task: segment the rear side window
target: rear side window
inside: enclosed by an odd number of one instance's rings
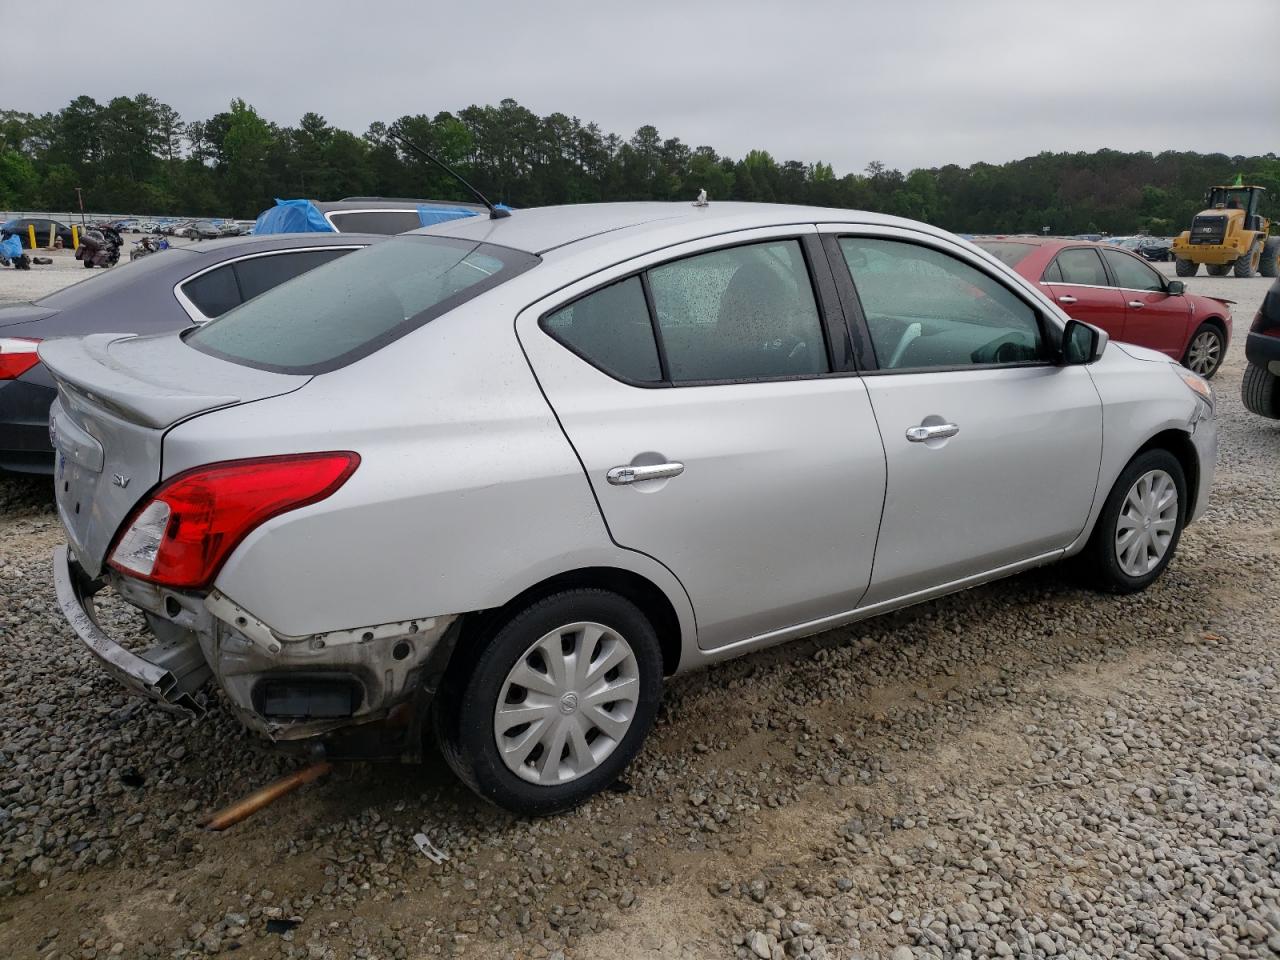
[[[1059,253],[1056,260],[1061,276],[1061,283],[1095,286],[1109,286],[1108,279],[1099,254],[1092,248],[1070,248]]]
[[[590,363],[621,379],[646,383],[661,381],[661,371],[656,344],[641,280],[637,277],[631,277],[590,294],[545,318],[544,329]]]
[[[830,370],[819,313],[799,241],[783,240],[736,247],[695,256],[657,267],[648,273],[655,311],[672,382],[757,379],[822,374]]]
[[[406,236],[383,242],[325,265],[270,290],[188,335],[186,342],[201,351],[253,367],[287,373],[323,373],[359,359],[538,263],[536,255],[487,244],[442,237]]]
[[[197,276],[182,285],[182,291],[203,315],[210,318],[219,317],[242,302],[232,265],[228,264]]]
[[[249,300],[297,276],[353,251],[341,249],[315,249],[251,258],[239,261],[234,265],[242,299]]]
[[[1164,291],[1163,278],[1154,270],[1133,256],[1113,251],[1104,251],[1103,255],[1116,278],[1116,286],[1127,289],[1147,291]]]
[[[349,233],[353,232],[392,235],[420,228],[422,224],[416,209],[404,211],[400,210],[380,210],[360,212],[332,212],[326,215],[337,231]]]

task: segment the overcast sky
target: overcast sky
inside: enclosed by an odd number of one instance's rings
[[[239,95],[270,120],[288,126],[309,109],[358,134],[372,121],[514,99],[540,115],[560,110],[628,138],[645,122],[694,146],[706,144],[735,157],[760,147],[781,160],[828,161],[839,174],[860,170],[872,159],[900,168],[1014,159],[1044,150],[1177,149],[1252,154],[1280,151],[1280,0],[848,0],[828,2],[733,0],[442,3],[407,0],[129,0],[107,6],[3,0],[0,20],[6,68],[0,106],[36,112],[58,109],[83,92],[103,101],[144,91],[175,107],[187,120],[207,118]]]

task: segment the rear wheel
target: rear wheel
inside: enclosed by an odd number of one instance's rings
[[[442,753],[459,778],[485,799],[520,815],[546,815],[569,809],[611,784],[637,753],[654,720],[662,691],[662,655],[654,627],[636,606],[616,594],[596,589],[575,589],[548,597],[526,608],[497,629],[471,665],[442,687],[434,706],[434,731]]]
[[[1235,277],[1240,278],[1252,278],[1255,274],[1255,270],[1260,254],[1260,247],[1255,244],[1252,248],[1234,262],[1233,268]]]
[[[1263,417],[1280,420],[1280,378],[1261,366],[1251,363],[1246,368],[1242,381],[1241,394],[1244,406],[1253,413]]]
[[[1262,276],[1272,278],[1280,276],[1280,237],[1270,237],[1264,243],[1258,269]]]
[[[1198,270],[1199,266],[1197,262],[1182,258],[1174,257],[1175,263],[1175,271],[1178,277],[1190,277],[1195,276]]]
[[[1178,460],[1166,449],[1153,449],[1135,456],[1116,481],[1107,499],[1081,560],[1089,577],[1098,588],[1113,593],[1131,593],[1143,590],[1158,578],[1173,557],[1183,528],[1187,508],[1185,475]]]
[[[1212,378],[1219,368],[1225,355],[1226,344],[1223,332],[1216,326],[1210,323],[1204,323],[1196,331],[1189,343],[1182,361],[1183,365],[1207,379]]]
[[[82,261],[84,268],[91,269],[93,266],[92,260],[87,257]]]
[[[1210,276],[1219,277],[1223,277],[1228,275],[1232,268],[1232,264],[1206,264],[1206,270]]]

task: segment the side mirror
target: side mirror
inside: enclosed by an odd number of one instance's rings
[[[1099,360],[1102,356],[1109,338],[1105,331],[1075,319],[1069,319],[1064,329],[1062,342],[1061,355],[1063,363],[1067,365],[1075,365],[1088,364]]]
[[[1167,282],[1166,292],[1169,296],[1179,296],[1185,294],[1185,283],[1179,280],[1171,280]]]

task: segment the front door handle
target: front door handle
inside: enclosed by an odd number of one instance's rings
[[[1074,304],[1078,301],[1076,297],[1069,295],[1062,295],[1057,298],[1060,303],[1069,304]]]
[[[906,431],[906,438],[911,442],[923,442],[933,439],[939,439],[952,437],[959,433],[958,425],[949,423],[925,426],[923,425],[910,427]]]
[[[1127,303],[1128,307],[1136,309],[1140,309],[1144,307],[1145,303],[1141,301],[1132,300]]]
[[[685,468],[683,463],[677,462],[668,462],[654,465],[636,465],[618,466],[610,469],[607,473],[607,480],[610,485],[627,485],[641,481],[673,478],[682,474]]]

